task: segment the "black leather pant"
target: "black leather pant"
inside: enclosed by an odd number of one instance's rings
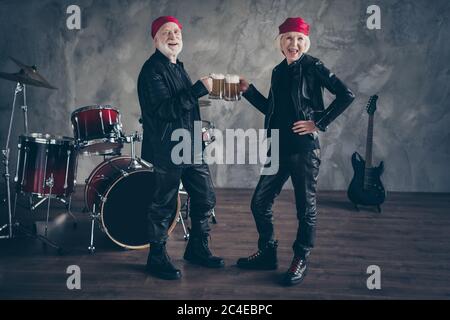
[[[296,239],[293,245],[295,255],[307,257],[314,246],[316,219],[316,188],[320,162],[320,149],[316,149],[280,159],[280,164],[278,172],[273,175],[261,175],[252,199],[251,208],[256,224],[259,235],[258,247],[262,250],[267,242],[274,240],[273,212],[272,207],[275,199],[281,191],[283,186],[290,176],[293,184],[295,196],[297,216],[299,222]]]
[[[209,169],[205,163],[200,165],[191,165],[186,167],[166,168],[155,168],[155,188],[152,202],[148,210],[149,230],[149,243],[161,243],[166,241],[168,237],[168,230],[175,217],[180,180],[190,197],[191,234],[196,235],[208,235],[210,230],[209,223],[210,211],[215,207],[216,199]]]

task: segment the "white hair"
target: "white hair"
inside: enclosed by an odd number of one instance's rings
[[[275,48],[278,49],[284,56],[281,46],[281,41],[283,36],[287,34],[286,33],[280,34],[275,38],[275,40],[274,45],[275,43]],[[299,33],[305,38],[306,46],[305,51],[302,53],[306,53],[309,51],[311,43],[310,40],[309,36],[306,35],[302,33]]]

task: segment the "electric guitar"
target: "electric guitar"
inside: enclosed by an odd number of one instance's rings
[[[380,178],[384,170],[384,163],[382,160],[377,167],[373,167],[372,162],[373,132],[374,118],[374,114],[376,110],[377,94],[370,97],[366,107],[367,113],[369,114],[367,136],[365,161],[358,152],[353,153],[351,159],[354,175],[348,189],[347,193],[348,197],[358,210],[358,205],[377,206],[378,212],[382,212],[380,206],[385,200],[386,196],[386,192]]]

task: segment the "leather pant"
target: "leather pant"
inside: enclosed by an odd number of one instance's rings
[[[153,199],[148,209],[149,233],[149,243],[164,243],[168,237],[168,229],[175,218],[180,179],[190,198],[191,235],[208,235],[210,230],[209,223],[210,211],[215,207],[216,199],[209,169],[205,163],[200,165],[191,165],[182,167],[160,168],[155,168],[155,187],[153,195]]]
[[[275,199],[281,191],[283,186],[290,176],[294,188],[298,225],[296,240],[293,245],[293,249],[296,256],[307,257],[314,246],[314,242],[316,226],[316,188],[320,162],[320,149],[316,149],[281,158],[278,172],[273,175],[261,175],[252,199],[251,208],[256,224],[259,235],[258,248],[263,249],[267,243],[274,240],[274,235],[273,214],[272,207]]]

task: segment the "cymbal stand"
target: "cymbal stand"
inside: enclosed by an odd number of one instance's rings
[[[13,230],[12,215],[11,200],[10,177],[9,167],[10,151],[9,147],[12,128],[17,95],[24,89],[24,85],[18,82],[15,89],[14,94],[13,103],[11,111],[10,119],[7,138],[5,147],[2,151],[2,161],[5,168],[5,172],[3,176],[5,180],[6,186],[6,195],[7,199],[6,199],[8,211],[8,223],[0,227],[0,232],[7,228],[9,233],[5,236],[0,236],[0,239],[8,239],[13,238]]]
[[[25,132],[26,136],[29,133],[28,128],[28,117],[27,113],[28,109],[26,95],[26,85],[23,85],[23,104],[21,107],[21,108],[23,112],[23,116]]]
[[[11,135],[14,118],[17,97],[19,93],[23,92],[23,105],[21,108],[23,111],[25,132],[28,133],[28,122],[26,96],[26,86],[18,81],[14,93],[13,102],[11,112],[6,143],[5,147],[2,151],[2,161],[5,168],[5,172],[3,176],[6,184],[6,200],[8,211],[8,223],[0,227],[0,233],[7,228],[7,234],[0,236],[0,239],[11,239],[15,237],[14,229],[18,229],[26,235],[37,239],[57,249],[60,254],[62,249],[45,237],[35,234],[22,226],[17,222],[12,220],[15,218],[15,208],[17,201],[17,192],[16,194],[14,204],[14,215],[12,210],[11,199],[10,172],[9,170],[10,146]],[[48,222],[45,230],[47,235],[47,230]],[[47,211],[47,216],[50,214]],[[30,197],[30,203],[32,201]]]

